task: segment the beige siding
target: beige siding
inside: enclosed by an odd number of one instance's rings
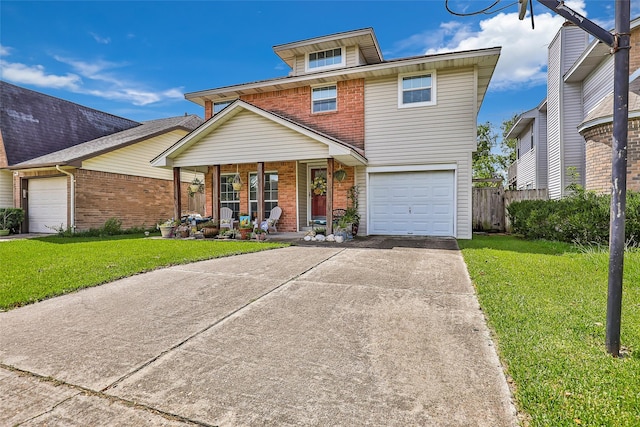
[[[175,130],[175,131],[155,137],[149,139],[84,161],[82,165],[83,169],[93,170],[97,171],[170,180],[172,179],[172,171],[165,169],[151,166],[150,160],[169,147],[188,132],[181,130]],[[193,176],[187,179],[190,181]]]
[[[367,216],[366,212],[367,202],[367,192],[366,167],[361,166],[355,168],[355,182],[354,184],[358,186],[359,192],[358,203],[360,219],[359,227],[358,231],[358,235],[367,235]]]
[[[472,175],[472,155],[470,151],[467,156],[460,158],[457,162],[457,176],[456,189],[457,193],[456,208],[457,219],[456,224],[456,238],[463,239],[472,239]]]
[[[254,161],[258,156],[263,162],[321,158],[329,157],[328,146],[274,122],[249,111],[244,111],[237,114],[233,119],[222,125],[209,135],[205,136],[191,147],[174,159],[174,166],[186,166],[220,164],[245,163]]]
[[[458,70],[438,70],[436,77],[436,105],[432,106],[411,108],[398,108],[398,88],[397,77],[365,81],[365,148],[369,166],[387,166],[445,164],[455,164],[457,168],[456,197],[456,238],[471,238],[471,156],[476,147],[476,125],[475,72],[473,68]]]
[[[365,81],[365,150],[370,166],[449,162],[458,157],[460,152],[468,152],[476,148],[476,115],[474,93],[474,70],[470,69],[451,71],[438,71],[436,78],[436,105],[424,107],[398,108],[398,90],[397,77],[369,81]]]
[[[0,170],[0,208],[7,207],[13,207],[13,177],[11,171]]]

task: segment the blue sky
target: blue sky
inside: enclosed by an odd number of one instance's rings
[[[192,113],[203,116],[202,108],[184,99],[183,93],[284,76],[289,68],[272,52],[272,46],[318,36],[373,26],[385,59],[391,59],[438,52],[503,46],[502,55],[478,118],[479,123],[489,121],[497,127],[507,118],[536,106],[545,97],[546,47],[564,20],[534,1],[536,30],[532,30],[529,19],[517,20],[517,6],[511,1],[502,0],[496,8],[507,7],[497,14],[461,17],[446,12],[444,0],[408,1],[133,1],[46,1],[42,2],[1,0],[0,5],[0,70],[2,80],[134,120],[146,120]],[[566,4],[608,29],[613,28],[614,0],[577,0]],[[490,6],[490,0],[451,0],[449,6],[456,11],[468,12]],[[631,17],[639,16],[640,9],[636,3]]]

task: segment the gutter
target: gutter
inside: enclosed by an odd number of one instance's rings
[[[75,182],[76,182],[74,174],[65,170],[61,169],[59,165],[55,165],[55,169],[71,178],[70,193],[70,223],[68,227],[72,233],[75,232]]]

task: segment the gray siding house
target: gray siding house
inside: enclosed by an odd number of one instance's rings
[[[597,40],[590,41],[587,33],[571,23],[564,23],[549,46],[548,63],[547,98],[537,107],[520,115],[507,137],[518,139],[518,158],[509,169],[509,184],[517,189],[536,188],[547,188],[550,198],[557,199],[564,196],[569,185],[575,182],[590,190],[606,192],[610,186],[611,138],[613,75],[613,59],[608,46]],[[640,58],[640,19],[634,19],[631,24],[632,29],[630,58],[629,149],[628,163],[630,188],[640,187],[640,154],[637,154],[633,137],[637,131],[638,112],[635,101],[638,97]]]

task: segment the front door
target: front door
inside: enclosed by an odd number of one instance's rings
[[[322,168],[311,169],[311,218],[314,223],[326,225],[326,169]]]

